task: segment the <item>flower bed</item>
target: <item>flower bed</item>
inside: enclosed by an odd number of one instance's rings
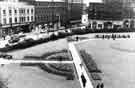
[[[83,60],[87,67],[90,73],[92,72],[101,73],[102,72],[98,67],[94,60],[92,59],[91,55],[90,55],[83,50],[81,50],[80,53],[83,59]]]

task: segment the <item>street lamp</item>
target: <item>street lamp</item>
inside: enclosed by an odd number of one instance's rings
[[[2,38],[3,32],[2,28],[2,24],[0,22],[0,38]]]
[[[61,24],[61,18],[60,13],[57,13],[56,15],[58,18],[58,30],[60,28]]]

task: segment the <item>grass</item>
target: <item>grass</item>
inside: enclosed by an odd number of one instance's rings
[[[73,59],[69,57],[68,50],[64,49],[63,50],[51,52],[48,52],[44,54],[41,56],[28,55],[24,56],[24,59],[28,59],[27,60],[29,59],[36,60],[53,60],[62,61],[69,60]]]
[[[56,75],[62,76],[66,78],[66,80],[74,80],[75,76],[74,75],[74,71],[72,67],[72,65],[66,65],[66,66],[64,65],[66,64],[56,64],[58,65],[54,64],[49,64],[35,63],[22,63],[19,65],[24,66],[36,66],[43,70],[43,71]],[[65,66],[65,67],[63,69],[63,66]],[[68,71],[65,70],[69,69],[68,70]],[[60,67],[62,68],[57,68]]]

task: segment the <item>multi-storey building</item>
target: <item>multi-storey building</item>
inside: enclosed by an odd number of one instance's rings
[[[125,10],[123,13],[124,26],[130,28],[135,28],[135,1],[133,0],[123,0],[122,3],[123,3],[123,7]]]
[[[29,1],[25,0],[21,0],[21,1],[30,2],[35,6],[35,22],[36,24],[45,23],[53,23],[62,22],[60,23],[65,24],[69,22],[69,21],[74,22],[78,20],[80,20],[81,23],[82,6],[82,0],[27,0]]]
[[[35,18],[34,20],[35,16],[34,17],[35,13],[34,7],[33,5],[29,5],[29,4],[22,2],[17,1],[19,0],[1,0],[0,3],[0,22],[1,26],[3,29],[7,29],[12,28],[13,30],[13,31],[17,30],[15,28],[13,29],[13,27],[15,27],[23,25],[27,25],[33,22],[34,22]]]
[[[90,27],[93,28],[110,28],[117,27],[121,27],[122,23],[122,18],[123,20],[122,16],[122,12],[123,8],[122,9],[122,4],[118,2],[118,3],[113,2],[115,1],[106,1],[108,2],[100,3],[90,3],[88,8],[88,12],[89,16],[88,15],[90,22],[89,20],[90,24]]]
[[[123,16],[122,20],[123,18],[123,23],[124,25],[122,26],[130,28],[135,28],[135,0],[103,0],[105,4],[106,3],[113,2],[118,2],[122,3],[122,8],[123,6],[122,13],[122,18]],[[118,6],[117,9],[119,9]]]

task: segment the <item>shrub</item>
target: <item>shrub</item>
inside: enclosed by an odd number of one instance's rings
[[[83,50],[81,50],[80,53],[83,59],[83,60],[87,67],[90,73],[91,72],[96,72],[101,73],[101,72],[100,68],[99,70],[97,65],[90,55]]]
[[[73,34],[81,34],[79,35],[84,34],[87,32],[83,29],[74,29],[72,30]]]
[[[73,73],[68,73],[60,71],[56,69],[57,70],[51,69],[52,68],[44,64],[40,64],[38,65],[40,69],[41,68],[43,70],[49,72],[47,73],[52,73],[58,75],[66,77],[67,80],[73,80],[74,78],[74,77]]]
[[[48,52],[42,55],[41,58],[47,58],[49,56],[56,54],[63,53],[67,53],[69,51],[65,49],[63,49],[63,50],[51,52]]]
[[[101,76],[99,75],[101,74],[95,73],[91,73],[91,76],[93,80],[102,80]]]
[[[50,40],[57,40],[58,35],[57,37],[54,33],[51,35],[50,36]]]
[[[60,32],[58,34],[58,38],[64,38],[69,35],[67,34],[69,33]]]
[[[62,61],[71,60],[68,53],[66,52],[67,53],[62,52],[61,53],[57,53],[49,56],[48,55],[47,60],[53,60]]]
[[[74,72],[73,69],[72,65],[66,64],[49,64],[51,67],[56,69],[60,71],[68,72],[72,72],[70,73]]]

